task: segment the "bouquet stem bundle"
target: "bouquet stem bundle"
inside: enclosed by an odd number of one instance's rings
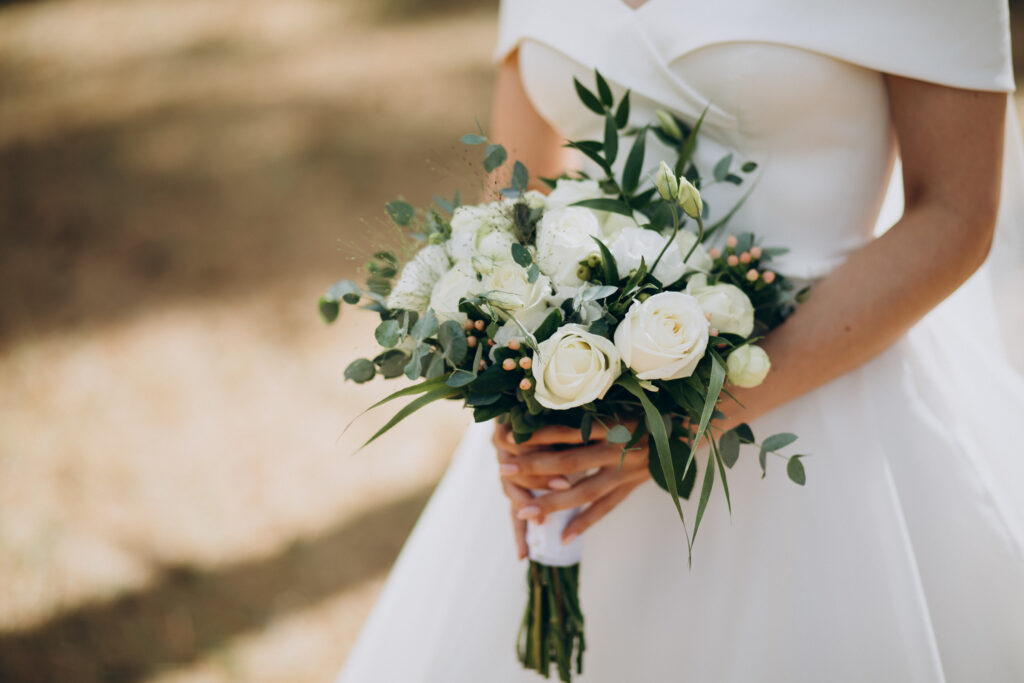
[[[563,567],[546,565],[530,560],[526,579],[530,590],[520,630],[517,649],[520,662],[525,668],[536,671],[545,677],[549,677],[550,665],[555,663],[561,682],[570,683],[573,667],[577,674],[582,673],[582,661],[585,644],[583,628],[583,616],[578,597],[579,564]]]

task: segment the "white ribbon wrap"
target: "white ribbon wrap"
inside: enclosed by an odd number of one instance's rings
[[[549,513],[542,524],[528,522],[526,538],[530,559],[543,565],[563,567],[579,564],[582,554],[582,535],[576,538],[568,544],[563,544],[561,538],[563,531],[580,510],[580,507]],[[535,496],[546,493],[548,491],[534,491]]]

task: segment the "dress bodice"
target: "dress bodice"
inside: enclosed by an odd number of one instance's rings
[[[724,183],[702,187],[712,221],[726,213],[756,182],[756,187],[730,222],[730,229],[756,231],[766,245],[785,246],[792,251],[777,261],[778,270],[796,278],[822,277],[873,235],[896,155],[883,70],[929,78],[913,44],[900,46],[896,57],[880,47],[867,50],[850,41],[835,24],[859,19],[836,3],[827,3],[832,20],[817,30],[797,8],[814,8],[803,0],[741,0],[727,13],[719,3],[650,0],[634,11],[619,0],[558,0],[542,3],[521,0],[504,3],[497,57],[519,46],[521,77],[529,99],[540,114],[568,139],[601,139],[602,121],[582,106],[572,86],[572,77],[593,84],[593,68],[602,71],[618,97],[630,89],[632,103],[631,124],[653,123],[655,108],[666,109],[692,124],[707,107],[695,160],[705,179],[718,159],[731,152],[737,164],[756,160],[760,169],[742,187]],[[990,54],[975,50],[977,64],[947,70],[943,78],[981,89],[1006,88],[1006,72],[986,64],[1001,60],[999,49]],[[650,136],[645,171],[674,155]],[[898,62],[899,68],[886,68],[886,60]],[[919,0],[903,0],[894,4],[912,5]]]

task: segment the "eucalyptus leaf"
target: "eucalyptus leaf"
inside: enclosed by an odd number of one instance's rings
[[[450,387],[462,387],[473,382],[476,378],[476,374],[464,370],[458,369],[453,372],[446,381],[446,384]]]
[[[733,158],[733,154],[729,153],[718,161],[714,167],[713,172],[713,176],[717,182],[724,181],[729,172],[729,169]]]
[[[762,443],[762,447],[765,451],[772,452],[776,451],[789,445],[797,440],[797,436],[790,433],[780,433],[767,437]]]
[[[379,324],[375,330],[375,337],[377,341],[382,347],[389,348],[396,346],[400,340],[401,334],[397,320],[391,319]]]
[[[327,300],[336,301],[342,300],[346,303],[351,304],[357,304],[360,300],[362,296],[362,291],[358,285],[353,281],[349,279],[343,279],[333,284],[328,290],[325,297]]]
[[[461,326],[456,321],[448,320],[440,325],[438,333],[438,341],[441,345],[447,360],[453,365],[457,365],[463,361],[468,351],[468,346],[465,335]]]
[[[797,455],[790,458],[787,464],[787,474],[793,482],[801,486],[805,485],[806,481],[806,475],[804,467],[800,459],[801,456]]]
[[[364,383],[371,380],[376,375],[376,370],[373,363],[369,360],[360,358],[353,361],[347,366],[344,372],[344,377],[357,383]]]
[[[518,192],[520,196],[526,192],[529,177],[528,172],[524,164],[518,160],[514,163],[511,184],[512,189]]]
[[[389,216],[394,223],[399,226],[407,226],[411,221],[415,215],[415,211],[411,204],[403,200],[394,200],[384,205]]]
[[[762,470],[762,478],[765,478],[766,474],[766,452],[762,447],[759,452],[758,460],[760,466]]]
[[[402,351],[395,349],[390,349],[376,358],[374,360],[381,375],[386,379],[394,378],[402,374],[406,365],[410,359],[409,355]]]
[[[340,312],[340,304],[335,300],[330,300],[325,297],[321,297],[319,300],[318,305],[319,312],[322,319],[325,323],[331,323],[336,320]]]
[[[723,434],[719,439],[718,444],[719,453],[724,463],[727,467],[732,468],[738,460],[740,449],[740,438],[735,430],[729,430]]]
[[[747,423],[741,423],[731,430],[737,434],[742,443],[751,444],[755,443],[755,438],[751,428]]]
[[[507,159],[507,153],[505,148],[499,144],[492,144],[487,146],[485,154],[484,167],[487,173],[491,173],[497,168],[504,164]]]
[[[478,145],[483,143],[487,141],[486,138],[476,134],[468,134],[461,137],[461,142],[470,145]]]
[[[420,342],[437,334],[439,327],[439,322],[433,310],[429,309],[425,315],[418,320],[412,328],[411,333],[414,338]]]
[[[757,169],[758,165],[756,162],[749,161],[744,163],[741,167],[742,172],[746,173],[750,173]]]
[[[606,441],[615,444],[624,444],[630,441],[631,437],[631,433],[629,429],[623,425],[619,424],[611,428],[606,435]]]
[[[536,282],[539,277],[540,273],[539,267],[533,262],[529,267],[527,273],[528,278],[528,282],[532,284],[532,283]]]
[[[523,268],[528,268],[533,262],[532,256],[526,247],[519,243],[513,243],[511,246],[511,255],[514,261]]]

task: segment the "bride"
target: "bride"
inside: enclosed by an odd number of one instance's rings
[[[730,223],[792,250],[778,262],[781,273],[815,282],[811,299],[763,342],[774,367],[761,387],[737,391],[724,426],[749,421],[756,432],[795,431],[807,458],[808,484],[798,489],[771,462],[765,480],[753,458],[741,458],[730,478],[734,511],[712,498],[689,571],[679,519],[647,473],[646,454],[631,453],[620,470],[618,446],[564,447],[564,434],[548,431],[519,448],[489,424],[473,425],[408,542],[340,677],[344,683],[533,681],[515,658],[514,645],[524,598],[524,525],[559,509],[589,505],[564,531],[565,541],[586,531],[580,580],[589,643],[581,682],[672,681],[1024,681],[1024,448],[1019,432],[1024,409],[1024,382],[1008,364],[992,299],[987,254],[1005,254],[1019,218],[1020,146],[1015,115],[1006,0],[735,1],[728,3],[658,0],[508,0],[503,5],[496,58],[500,63],[492,133],[538,176],[555,176],[578,165],[561,147],[563,140],[597,136],[600,123],[578,104],[570,82],[600,68],[618,94],[632,90],[634,121],[647,123],[661,107],[692,123],[707,108],[696,162],[706,168],[726,152],[761,164],[756,189]],[[711,207],[731,206],[736,188],[722,184],[701,191]]]

